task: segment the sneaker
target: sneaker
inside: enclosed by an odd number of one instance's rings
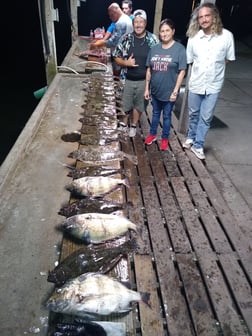
[[[129,137],[135,137],[136,133],[136,126],[131,126],[129,130]]]
[[[167,150],[168,148],[168,139],[161,139],[160,151],[161,150]]]
[[[117,130],[120,132],[122,132],[126,133],[128,129],[127,125],[121,122],[120,122],[118,128],[117,126]]]
[[[157,137],[156,139],[156,135],[148,135],[146,139],[145,140],[145,144],[150,145],[155,141],[156,141]]]
[[[186,140],[182,145],[183,148],[190,149],[193,144],[193,140],[188,138],[187,140],[186,138]]]
[[[192,145],[191,150],[196,156],[198,158],[201,160],[204,160],[205,158],[205,157],[204,153],[203,148],[196,148],[193,146]]]

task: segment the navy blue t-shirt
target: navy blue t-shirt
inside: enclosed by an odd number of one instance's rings
[[[150,88],[151,94],[157,99],[161,101],[169,101],[170,96],[173,91],[176,84],[178,73],[180,70],[184,70],[187,68],[186,55],[186,51],[184,46],[176,40],[170,48],[166,49],[162,48],[162,43],[160,43],[150,49],[147,59],[146,64],[147,67],[150,67],[151,73]]]

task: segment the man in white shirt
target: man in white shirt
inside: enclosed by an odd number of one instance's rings
[[[189,149],[200,159],[205,159],[204,150],[205,137],[210,127],[218,97],[224,82],[225,68],[227,62],[235,60],[235,51],[233,34],[229,31],[223,28],[219,12],[216,6],[211,3],[204,3],[195,9],[192,15],[187,32],[188,39],[187,50],[187,63],[192,65],[191,76],[189,80],[188,106],[189,112],[189,125],[187,138],[182,147]]]

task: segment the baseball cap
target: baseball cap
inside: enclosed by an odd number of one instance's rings
[[[133,18],[138,17],[142,18],[147,21],[147,16],[145,11],[141,9],[137,9],[139,10],[135,10],[133,14]]]

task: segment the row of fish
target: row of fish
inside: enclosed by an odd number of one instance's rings
[[[48,300],[46,306],[51,311],[81,318],[81,321],[65,322],[56,325],[53,335],[58,336],[76,335],[125,336],[126,330],[124,323],[104,321],[104,317],[125,314],[132,310],[132,302],[143,302],[148,305],[150,294],[142,293],[130,289],[128,284],[124,284],[113,277],[107,275],[123,257],[136,252],[137,248],[136,240],[130,237],[128,233],[134,232],[137,236],[140,232],[136,224],[130,221],[123,213],[126,204],[121,201],[107,200],[106,196],[121,186],[130,187],[127,177],[122,179],[118,177],[122,170],[114,164],[128,158],[132,163],[137,164],[137,158],[133,155],[128,155],[119,149],[115,100],[113,93],[113,77],[107,74],[93,73],[90,77],[88,101],[85,105],[85,109],[80,120],[82,126],[80,131],[61,136],[64,141],[77,141],[82,145],[79,149],[70,153],[69,157],[84,163],[83,167],[72,167],[68,174],[73,180],[66,187],[76,200],[61,207],[59,214],[66,217],[58,227],[68,237],[77,243],[83,245],[60,262],[53,270],[49,271],[47,281],[56,284],[55,291]],[[124,237],[127,233],[127,237],[118,244],[109,243],[120,237]]]

